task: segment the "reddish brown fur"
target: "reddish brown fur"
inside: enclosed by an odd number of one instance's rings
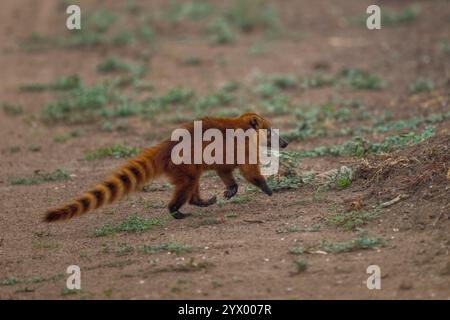
[[[167,176],[174,187],[173,195],[169,205],[169,211],[177,219],[188,216],[178,211],[187,202],[199,206],[208,206],[216,202],[216,196],[206,201],[201,198],[199,190],[199,180],[203,172],[210,170],[215,170],[226,186],[224,196],[228,199],[236,194],[238,187],[232,173],[234,169],[238,168],[245,179],[256,186],[269,195],[273,194],[260,172],[259,164],[183,164],[175,165],[171,159],[172,148],[179,142],[166,140],[155,146],[144,150],[136,157],[130,160],[104,181],[78,198],[58,208],[48,210],[45,216],[45,221],[50,222],[69,219],[120,199],[132,191],[140,189],[148,181],[162,175]],[[269,121],[254,113],[248,113],[236,118],[202,118],[203,131],[212,128],[219,129],[225,135],[225,129],[269,129],[271,125]],[[193,122],[183,127],[193,133]],[[209,143],[203,142],[203,148]],[[225,158],[225,146],[222,154]]]

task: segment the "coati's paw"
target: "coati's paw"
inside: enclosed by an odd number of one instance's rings
[[[207,200],[191,200],[189,204],[201,207],[207,207],[216,203],[217,202],[217,198],[218,197],[214,196]]]
[[[224,191],[224,196],[226,199],[230,199],[231,198],[236,194],[238,190],[238,186],[237,185],[233,185],[233,186],[227,188],[225,192]]]
[[[262,191],[268,195],[268,196],[272,196],[273,193],[272,188],[271,190],[268,186],[264,186],[266,187],[262,188]]]
[[[174,211],[176,212],[171,212],[171,215],[176,219],[184,219],[190,216],[192,214],[185,214],[179,211]]]

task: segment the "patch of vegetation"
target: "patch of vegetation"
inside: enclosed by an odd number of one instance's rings
[[[35,240],[37,241],[33,241],[32,246],[37,249],[53,249],[58,247],[58,245],[55,241],[49,240]]]
[[[79,292],[80,290],[73,289],[69,289],[66,287],[61,290],[60,295],[63,296],[75,295],[79,294]]]
[[[53,140],[54,142],[63,143],[73,138],[76,138],[80,136],[80,133],[77,131],[71,131],[71,132],[59,135],[53,137]]]
[[[82,82],[79,76],[77,74],[59,78],[51,83],[37,83],[27,84],[20,86],[20,91],[30,91],[34,92],[43,91],[65,91],[69,90],[78,89],[82,87]]]
[[[166,267],[162,267],[154,269],[150,271],[151,273],[170,272],[191,272],[200,271],[204,270],[213,266],[213,264],[209,262],[206,261],[196,262],[194,258],[191,257],[189,261],[186,263],[182,264],[170,265]]]
[[[147,245],[142,248],[142,251],[147,254],[152,254],[159,253],[164,251],[173,253],[178,254],[189,253],[193,250],[191,246],[177,243],[164,243],[159,245],[153,246],[147,246]]]
[[[421,7],[418,5],[411,5],[406,7],[401,11],[397,12],[387,9],[381,9],[381,24],[388,26],[395,26],[414,21],[419,15],[421,11]],[[348,19],[349,24],[355,24],[364,25],[366,24],[367,14],[362,16],[354,17]]]
[[[379,75],[373,74],[367,72],[360,69],[346,69],[342,70],[341,74],[344,78],[343,80],[345,84],[354,89],[378,90],[381,90],[385,85],[383,81]]]
[[[130,254],[134,252],[134,247],[128,244],[124,243],[120,244],[119,245],[115,252],[116,256],[124,256]]]
[[[273,97],[272,97],[267,100],[263,100],[259,102],[259,108],[266,113],[268,113],[278,115],[288,114],[290,111],[290,100],[287,96],[281,95],[277,95]]]
[[[303,89],[321,88],[322,87],[333,85],[336,83],[336,79],[332,76],[326,75],[320,72],[315,72],[312,76],[300,78],[300,87]]]
[[[182,65],[189,66],[198,66],[204,64],[204,60],[201,57],[197,56],[191,56],[186,58],[182,61]]]
[[[207,226],[221,224],[223,223],[223,221],[216,218],[207,218],[193,224],[192,226],[195,228],[197,228],[203,226]]]
[[[155,226],[158,226],[163,224],[160,219],[150,219],[144,218],[137,216],[132,216],[125,219],[120,223],[114,226],[110,225],[105,225],[94,230],[94,235],[97,237],[108,236],[113,234],[122,232],[133,233],[141,233],[145,231],[149,230]]]
[[[325,177],[321,187],[326,189],[331,188],[344,189],[351,185],[352,178],[353,172],[351,168],[344,166],[342,166]]]
[[[440,50],[444,53],[449,54],[450,52],[450,41],[442,41],[439,45]]]
[[[297,259],[299,260],[295,260],[295,265],[297,269],[298,274],[299,273],[303,272],[307,270],[309,266],[309,262],[305,259]]]
[[[89,87],[91,88],[82,87],[71,90],[60,99],[45,106],[42,112],[42,120],[47,123],[56,123],[60,122],[73,124],[74,123],[88,123],[93,121],[98,118],[98,110],[104,107],[109,102],[108,89],[104,86]]]
[[[339,226],[341,226],[346,229],[351,230],[355,230],[367,224],[368,222],[373,220],[378,217],[380,213],[379,209],[368,211],[351,211],[337,214],[330,217],[325,218],[325,221],[329,224]]]
[[[204,115],[204,111],[216,107],[229,105],[232,102],[233,98],[231,94],[223,90],[218,90],[220,91],[213,92],[206,95],[198,98],[194,104],[193,109],[194,107],[194,114],[198,114],[200,116]]]
[[[14,277],[9,277],[11,278],[7,278],[0,281],[0,285],[3,286],[10,286],[15,285],[19,283],[19,281],[18,279]]]
[[[263,30],[270,36],[275,36],[280,34],[282,30],[282,23],[276,8],[273,4],[266,1],[256,0],[235,0],[234,4],[225,12],[225,18],[229,21],[241,31],[247,33],[259,29]]]
[[[326,241],[322,241],[322,249],[327,252],[331,253],[335,253],[350,252],[359,250],[370,249],[384,245],[384,240],[380,238],[371,238],[363,234],[359,235],[359,236],[352,239],[348,241],[337,243],[333,243]]]
[[[123,145],[118,144],[108,147],[100,148],[92,152],[87,153],[84,158],[84,159],[89,161],[94,160],[108,158],[116,158],[114,159],[126,158],[135,156],[139,153],[139,149],[134,147]]]
[[[340,106],[340,107],[330,102],[319,105],[306,105],[296,108],[295,115],[296,118],[295,122],[296,128],[286,132],[282,136],[291,141],[294,140],[303,140],[307,138],[325,136],[330,128],[336,123],[344,123],[354,119],[360,115],[349,108]]]
[[[294,158],[330,156],[347,156],[362,157],[371,154],[377,154],[385,152],[386,153],[410,145],[416,144],[431,137],[434,133],[432,127],[428,127],[418,134],[412,131],[404,134],[391,136],[386,137],[381,143],[373,143],[361,137],[356,137],[353,139],[342,144],[329,146],[320,146],[311,150],[303,151],[287,152],[283,151],[282,154],[284,153]]]
[[[305,252],[304,248],[300,247],[291,247],[293,248],[289,248],[289,254],[298,255],[300,255],[304,253]]]
[[[210,35],[210,42],[213,44],[227,44],[235,42],[236,36],[232,28],[225,18],[221,17],[217,17],[208,24],[208,32]]]
[[[108,57],[98,64],[97,71],[103,73],[124,72],[128,74],[125,78],[120,78],[118,85],[123,86],[134,83],[137,83],[137,80],[143,77],[146,71],[144,66],[131,63],[114,56],[110,56],[112,57]]]
[[[214,9],[213,5],[204,0],[183,1],[182,3],[178,1],[172,0],[169,3],[167,10],[166,15],[170,21],[174,22],[178,22],[187,19],[191,20],[196,21],[207,18],[209,16],[213,13]]]
[[[416,81],[409,85],[408,90],[409,88],[409,92],[415,94],[415,93],[426,92],[433,90],[435,86],[433,81],[426,79],[420,78],[416,80]]]
[[[276,233],[280,234],[287,233],[299,232],[300,230],[300,228],[298,226],[294,225],[290,225],[288,226],[279,227],[276,229]]]
[[[64,170],[58,169],[49,173],[43,172],[40,170],[36,170],[32,177],[15,178],[10,181],[10,185],[35,185],[47,182],[62,181],[69,180],[70,178],[69,174]]]
[[[394,25],[401,24],[414,21],[419,15],[421,11],[421,7],[418,5],[411,5],[406,7],[400,12],[395,12],[388,10],[382,10],[381,14],[382,14],[381,21],[382,19],[382,24],[387,25]]]
[[[12,104],[4,102],[0,104],[3,111],[6,115],[13,116],[17,116],[22,114],[23,112],[23,108],[21,105],[17,104]]]

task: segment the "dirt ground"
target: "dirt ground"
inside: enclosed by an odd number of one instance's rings
[[[125,160],[110,158],[85,161],[86,152],[115,144],[124,144],[140,148],[147,147],[169,134],[178,125],[160,116],[142,118],[138,116],[127,117],[127,130],[101,130],[98,122],[83,124],[46,124],[39,117],[48,103],[58,98],[59,93],[22,91],[19,86],[29,83],[50,83],[60,77],[76,74],[88,85],[94,85],[102,76],[96,70],[98,63],[112,55],[138,62],[143,54],[149,55],[148,70],[141,80],[150,82],[156,89],[144,94],[155,95],[178,85],[192,88],[197,94],[204,94],[234,80],[251,85],[254,73],[310,75],[319,67],[329,74],[336,74],[343,68],[360,68],[380,75],[387,84],[380,90],[360,90],[328,86],[306,90],[294,89],[287,93],[296,106],[303,103],[314,105],[324,103],[338,94],[343,99],[362,100],[369,115],[366,125],[390,112],[391,121],[450,112],[450,4],[446,0],[419,1],[420,15],[412,21],[371,31],[362,24],[347,24],[345,18],[363,16],[370,1],[321,1],[288,0],[275,2],[287,35],[265,40],[259,30],[241,34],[233,44],[210,45],[201,24],[183,20],[176,23],[154,22],[156,45],[135,44],[122,46],[102,45],[80,48],[54,45],[30,51],[23,44],[32,33],[57,37],[69,37],[65,27],[66,15],[59,1],[3,1],[0,5],[0,102],[22,105],[23,111],[16,115],[0,110],[0,299],[450,299],[450,160],[449,119],[432,123],[434,136],[417,144],[387,153],[365,157],[327,156],[301,159],[298,169],[303,172],[327,172],[345,165],[357,169],[351,186],[318,192],[317,185],[307,185],[274,193],[271,198],[260,192],[246,192],[246,183],[240,180],[239,201],[225,202],[206,208],[186,207],[183,211],[196,213],[186,220],[171,219],[166,208],[170,195],[162,180],[122,201],[66,223],[46,224],[41,221],[45,210],[75,197],[100,181]],[[350,210],[371,212],[376,206],[400,196],[400,201],[383,207],[374,218],[363,222],[363,230],[329,223],[331,217]],[[135,215],[162,222],[143,232],[119,232],[97,237],[95,231],[107,225],[116,225]],[[352,138],[351,134],[309,137],[290,143],[288,150],[309,150],[318,146],[342,143]],[[71,179],[28,185],[10,183],[15,179],[32,176],[34,171],[51,172],[64,168]],[[376,245],[351,251],[327,250],[324,244],[348,242],[363,233],[383,241]],[[81,291],[66,291],[66,269],[70,264],[81,267]],[[203,178],[201,188],[205,197],[222,196],[224,187],[214,176]],[[102,8],[121,11],[126,1],[77,1],[82,8]],[[370,264],[381,268],[381,290],[369,290],[366,285]],[[268,114],[278,129],[292,129],[293,114]],[[411,94],[407,87],[419,78],[433,79],[433,89]],[[168,4],[161,1],[134,1],[141,6],[137,15],[163,8]],[[141,248],[163,244],[183,244],[191,250],[157,250],[148,254]],[[363,134],[368,140],[379,142],[386,136],[406,133],[400,130],[395,132],[371,132]],[[404,1],[379,1],[381,6],[397,12],[405,7]],[[61,143],[53,137],[67,135],[75,130],[80,134]],[[188,57],[200,57],[202,63],[182,64]],[[421,133],[427,124],[419,124],[413,131]],[[296,255],[291,248],[301,248],[304,252]],[[236,102],[224,108],[242,108]],[[224,6],[223,2],[212,0],[213,5]],[[161,116],[175,115],[172,109]],[[349,128],[352,122],[338,125]]]

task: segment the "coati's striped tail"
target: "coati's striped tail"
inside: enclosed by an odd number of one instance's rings
[[[144,186],[147,181],[158,175],[157,166],[154,160],[154,156],[158,149],[154,147],[145,150],[138,156],[130,160],[124,165],[113,173],[111,176],[91,190],[85,193],[78,198],[58,208],[51,209],[47,211],[45,216],[44,221],[49,222],[53,222],[61,220],[67,220],[77,216],[81,215],[105,205],[121,199],[127,194]]]

